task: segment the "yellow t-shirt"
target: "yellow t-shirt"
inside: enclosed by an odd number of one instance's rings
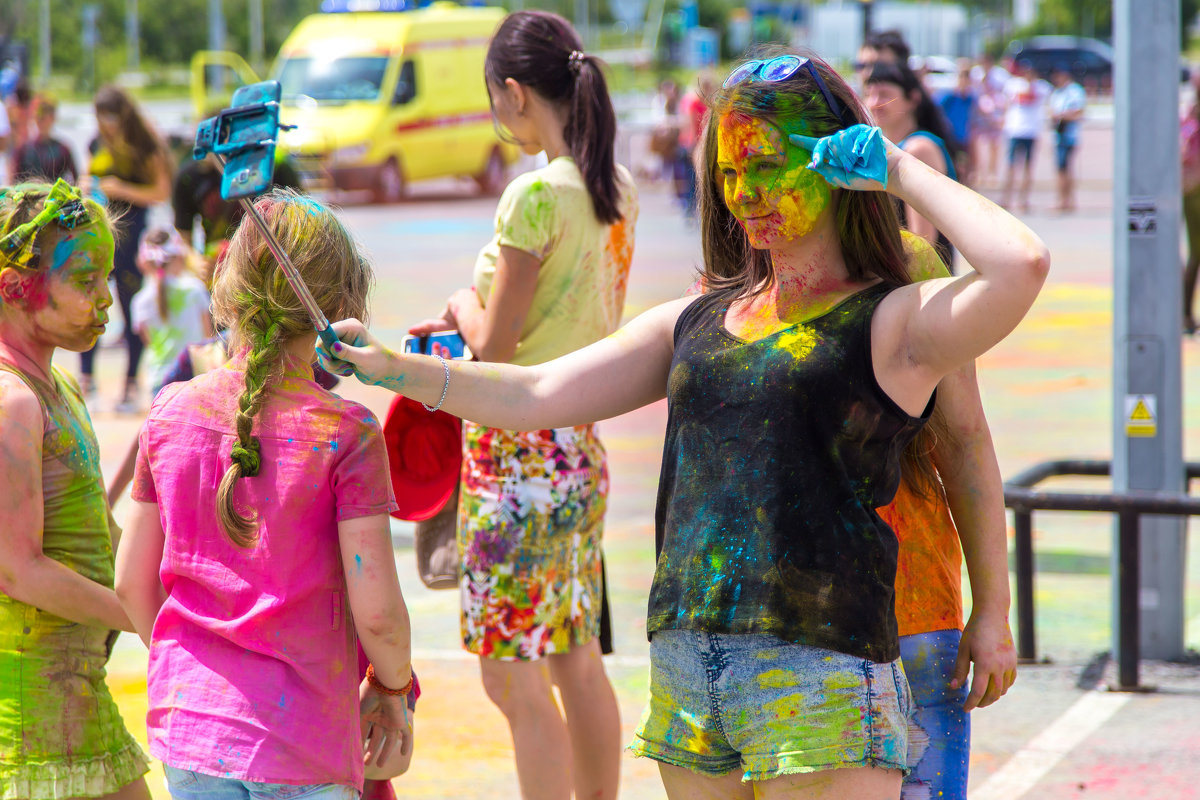
[[[475,289],[485,306],[490,293],[501,245],[532,253],[541,261],[534,298],[523,326],[512,363],[522,365],[539,364],[577,350],[610,334],[620,325],[632,256],[634,231],[638,210],[636,187],[628,170],[618,164],[619,206],[624,218],[609,226],[597,220],[583,177],[571,157],[559,157],[540,169],[516,177],[504,191],[495,216],[495,236],[477,257],[473,276]]]

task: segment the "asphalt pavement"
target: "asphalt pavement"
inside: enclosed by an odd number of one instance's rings
[[[971,796],[974,800],[1076,798],[1200,798],[1200,665],[1145,661],[1141,674],[1153,693],[1109,693],[1115,667],[1103,655],[1111,638],[1110,520],[1103,515],[1045,513],[1036,517],[1039,663],[1022,666],[1016,685],[998,704],[972,713]],[[1033,210],[1022,216],[1052,249],[1050,281],[1019,330],[978,361],[984,400],[1005,477],[1049,457],[1110,457],[1112,447],[1112,122],[1099,114],[1086,125],[1079,154],[1080,210],[1069,216],[1054,215],[1050,140],[1041,140]],[[414,625],[415,658],[425,692],[417,713],[417,744],[411,772],[395,782],[401,796],[437,798],[518,797],[507,728],[480,688],[477,664],[459,647],[456,593],[425,590],[415,576],[409,528],[395,526],[396,557]],[[371,327],[386,340],[398,341],[407,324],[437,311],[452,290],[468,284],[475,252],[490,237],[495,200],[476,197],[468,182],[444,181],[414,188],[410,200],[393,206],[344,205],[344,219],[374,260],[378,278]],[[625,741],[638,722],[646,690],[645,604],[653,566],[653,509],[666,407],[660,403],[600,425],[611,458],[612,489],[606,536],[617,653],[605,660],[620,701]],[[700,260],[697,232],[682,218],[663,185],[644,180],[627,316],[681,294],[693,280]],[[104,347],[97,362],[101,396],[94,418],[106,471],[113,470],[141,419],[112,413],[124,364],[123,348]],[[121,637],[109,677],[129,725],[143,739],[145,650],[133,636]],[[1200,453],[1200,342],[1184,340],[1185,455]],[[627,756],[622,763],[622,797],[664,798],[654,764]],[[1187,643],[1200,648],[1200,551],[1193,538],[1188,561]],[[349,380],[338,390],[383,415],[391,395]],[[63,353],[58,362],[75,369],[78,358]],[[152,783],[156,797],[166,798],[156,772]],[[628,152],[642,152],[635,136]]]

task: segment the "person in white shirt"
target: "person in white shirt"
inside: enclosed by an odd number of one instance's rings
[[[1070,168],[1078,141],[1079,130],[1087,102],[1085,90],[1067,70],[1059,68],[1054,71],[1052,78],[1055,88],[1050,94],[1048,103],[1051,117],[1050,121],[1055,130],[1058,198],[1057,210],[1065,213],[1075,210],[1074,179]]]
[[[1017,162],[1022,161],[1022,180],[1019,189],[1019,203],[1021,211],[1028,212],[1030,208],[1029,199],[1036,141],[1045,124],[1045,107],[1049,89],[1046,83],[1037,77],[1028,61],[1019,61],[1014,65],[1013,76],[1006,84],[1005,93],[1008,103],[1004,124],[1004,131],[1009,140],[1009,154],[1008,167],[1001,205],[1010,206],[1016,176]]]

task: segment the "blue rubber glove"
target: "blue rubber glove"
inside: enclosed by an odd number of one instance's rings
[[[833,186],[857,190],[881,190],[886,188],[888,178],[887,151],[889,144],[878,127],[860,124],[838,131],[828,136],[819,138],[795,134],[789,135],[789,141],[812,152],[812,159],[807,168],[816,172]]]

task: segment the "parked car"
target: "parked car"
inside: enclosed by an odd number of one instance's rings
[[[1084,37],[1064,36],[1036,36],[1026,40],[1013,40],[1005,51],[1005,57],[1009,67],[1019,61],[1028,61],[1039,77],[1048,80],[1055,70],[1064,69],[1072,74],[1078,82],[1090,91],[1110,91],[1112,84],[1114,53],[1109,45],[1099,40]]]

